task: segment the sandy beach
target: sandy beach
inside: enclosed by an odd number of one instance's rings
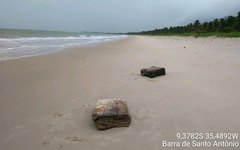
[[[179,141],[175,134],[188,132],[195,133],[223,133],[227,132],[240,133],[240,43],[240,39],[230,38],[217,38],[167,37],[133,36],[122,40],[85,47],[67,49],[60,52],[38,56],[4,61],[0,61],[0,150],[7,150],[135,150],[147,150],[178,149],[173,147],[167,148],[162,146],[162,141]],[[97,100],[106,98],[122,98],[126,100],[132,117],[131,127],[125,128],[115,128],[103,131],[97,130],[92,122],[91,115]],[[140,76],[140,68],[154,66],[166,67],[167,75],[152,79]],[[211,147],[208,149],[227,149],[223,147]],[[230,147],[229,150],[235,150],[237,147]],[[197,149],[192,146],[187,149]],[[239,138],[235,141],[240,142]]]

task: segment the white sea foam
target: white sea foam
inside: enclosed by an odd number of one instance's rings
[[[98,36],[92,35],[91,36],[85,35],[79,35],[79,36],[57,37],[32,37],[10,38],[0,38],[0,60],[14,59],[15,58],[33,56],[45,54],[59,51],[65,48],[79,46],[87,45],[109,41],[112,41],[125,38],[128,36],[124,35],[96,35]]]

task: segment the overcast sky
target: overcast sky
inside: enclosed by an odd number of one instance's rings
[[[240,0],[0,0],[0,27],[5,28],[39,29],[44,30],[80,31],[90,31],[113,32],[118,32],[139,31],[172,26],[183,25],[190,23],[197,19],[201,21],[208,21],[213,19],[230,15],[236,15],[239,10],[240,12]]]

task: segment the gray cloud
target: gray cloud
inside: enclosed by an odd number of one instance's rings
[[[97,0],[0,0],[0,27],[9,28],[19,28],[51,30],[78,31],[92,31],[115,32],[140,31],[169,26],[185,25],[197,19],[201,21],[208,21],[217,18],[223,17],[227,15],[235,15],[240,9],[240,0],[101,0],[103,1]]]

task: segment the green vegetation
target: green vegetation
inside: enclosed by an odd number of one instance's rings
[[[176,36],[174,35],[183,36],[191,36],[200,37],[198,36],[205,37],[211,36],[224,37],[240,37],[240,12],[238,12],[237,16],[228,16],[224,18],[216,19],[212,20],[214,21],[204,22],[202,23],[198,20],[185,26],[167,27],[159,29],[157,29],[149,31],[135,32],[131,32],[127,34],[142,35],[157,35]]]

